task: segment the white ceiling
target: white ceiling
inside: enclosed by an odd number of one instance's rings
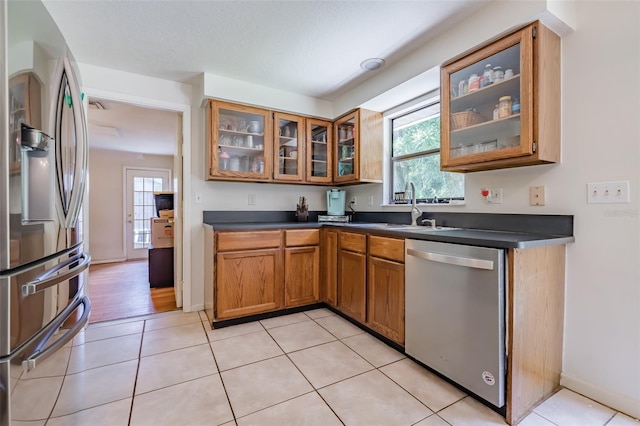
[[[135,106],[123,103],[90,98],[89,102],[88,117],[89,125],[88,134],[90,148],[113,150],[146,154],[169,155],[176,154],[178,135],[178,113]],[[104,109],[96,109],[95,102],[96,100]]]
[[[476,11],[485,4],[487,0],[343,0],[327,1],[305,0],[186,0],[126,1],[104,0],[44,0],[45,5],[60,28],[78,62],[182,82],[202,73],[208,73],[331,101],[372,77],[381,73],[409,53]],[[364,72],[359,63],[368,58],[383,58],[387,65],[378,71]],[[123,121],[117,126],[126,133]],[[91,111],[88,119],[93,120],[95,115]],[[128,124],[143,124],[142,120]]]

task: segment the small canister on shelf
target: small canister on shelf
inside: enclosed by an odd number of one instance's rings
[[[503,118],[507,117],[511,115],[511,108],[512,104],[511,100],[511,96],[504,96],[499,98],[499,105],[498,118]]]
[[[480,89],[480,82],[479,77],[477,74],[472,74],[469,78],[468,88],[468,92],[472,92]]]
[[[501,66],[495,66],[493,70],[493,81],[495,82],[499,82],[504,80],[504,71],[503,71]]]

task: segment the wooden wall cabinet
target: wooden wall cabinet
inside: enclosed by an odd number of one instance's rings
[[[274,132],[273,139],[275,141],[274,152],[274,180],[298,182],[305,180],[305,121],[304,117],[276,112],[273,115],[274,124],[273,128]]]
[[[250,181],[268,181],[272,179],[273,156],[272,158],[273,140],[272,128],[273,122],[271,111],[235,104],[218,101],[209,100],[208,107],[208,128],[207,132],[208,142],[208,179]]]
[[[217,232],[216,239],[214,302],[214,319],[227,319],[276,310],[283,307],[283,291],[284,287],[281,242],[281,231],[236,232]]]
[[[207,180],[216,180],[322,184],[326,185],[382,182],[382,157],[383,153],[382,114],[364,109],[358,109],[344,115],[334,122],[210,99],[207,112]]]
[[[364,234],[345,232],[340,232],[338,238],[339,242],[338,259],[338,307],[342,312],[363,323],[366,323],[366,266],[367,262],[366,249],[366,242],[367,236]]]
[[[405,289],[404,240],[375,236],[369,236],[368,255],[367,296],[368,303],[367,310],[367,325],[371,328],[399,344],[404,345],[405,317]]]
[[[306,120],[306,181],[311,183],[326,184],[330,185],[332,182],[333,160],[333,125],[330,121],[308,118]]]
[[[537,21],[524,28],[483,47],[461,58],[446,64],[441,68],[441,169],[445,171],[466,172],[560,162],[560,37]]]
[[[312,230],[285,230],[285,248],[284,252],[285,258],[284,266],[285,286],[284,292],[285,296],[285,307],[291,307],[317,303],[320,299],[320,245],[320,232],[317,228]]]
[[[382,163],[383,149],[382,114],[364,109],[358,109],[342,116],[334,121],[334,172],[333,179],[336,184],[348,184],[364,182],[382,182]]]

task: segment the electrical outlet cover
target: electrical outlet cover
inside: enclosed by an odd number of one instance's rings
[[[541,206],[545,205],[545,186],[531,186],[530,189],[530,206]]]

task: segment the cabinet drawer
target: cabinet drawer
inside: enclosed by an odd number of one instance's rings
[[[393,238],[374,236],[369,236],[369,255],[404,263],[405,259],[404,244],[404,240]]]
[[[346,250],[362,253],[366,253],[366,235],[364,234],[351,233],[347,232],[343,232],[339,234],[340,248]]]
[[[280,247],[281,239],[281,231],[246,231],[242,232],[217,232],[217,251],[227,251],[246,250],[266,248],[275,248]]]
[[[319,245],[319,229],[305,229],[303,230],[285,230],[285,243],[287,247],[298,246]]]

